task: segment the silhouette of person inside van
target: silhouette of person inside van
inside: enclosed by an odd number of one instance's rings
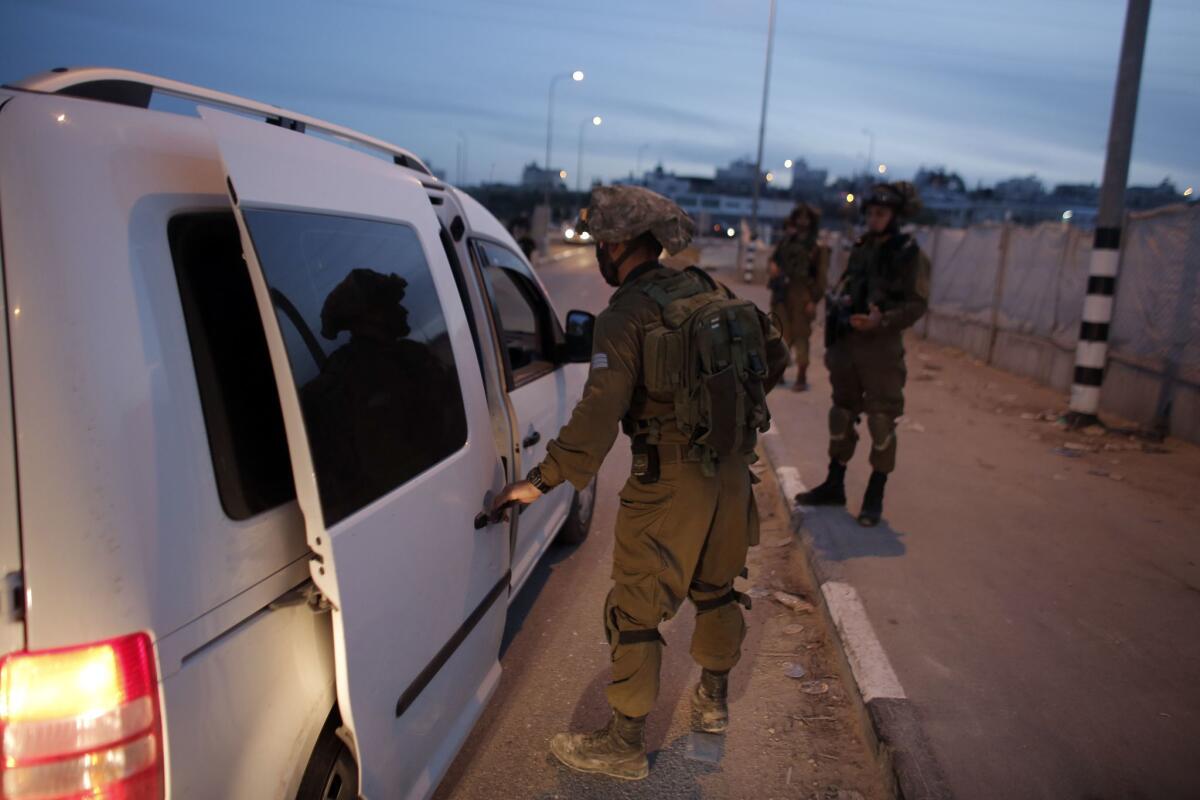
[[[322,302],[320,336],[331,341],[346,331],[351,338],[324,360],[319,374],[300,389],[301,401],[327,524],[342,518],[405,482],[431,464],[430,453],[445,449],[438,443],[466,440],[466,426],[456,373],[440,360],[429,345],[410,338],[409,311],[402,303],[408,283],[400,276],[357,267]]]

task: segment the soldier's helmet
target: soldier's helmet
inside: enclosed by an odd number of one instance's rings
[[[807,218],[810,231],[815,232],[819,228],[820,220],[820,212],[813,205],[805,203],[799,203],[788,215],[787,222],[794,224],[801,218]]]
[[[890,208],[895,211],[897,218],[911,218],[917,215],[921,208],[920,198],[914,185],[906,181],[898,181],[891,183],[883,183],[874,185],[862,201],[862,208],[864,212],[870,205],[878,205]]]
[[[592,190],[590,205],[581,212],[579,229],[587,231],[596,241],[617,243],[630,241],[649,232],[669,254],[674,255],[687,247],[694,234],[694,222],[676,203],[661,195],[639,186],[618,185],[597,187]]]

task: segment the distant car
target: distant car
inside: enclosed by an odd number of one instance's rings
[[[565,423],[587,375],[592,316],[571,311],[564,326],[514,238],[475,199],[438,179],[408,151],[327,122],[219,92],[124,70],[85,68],[48,72],[0,90],[0,577],[0,798],[221,798],[225,800],[422,800],[432,794],[500,680],[500,652],[508,606],[554,538],[579,542],[587,532],[596,487],[564,484],[507,522],[483,513],[496,491],[542,459],[549,437]],[[164,95],[195,114],[155,108]]]
[[[563,240],[569,244],[587,245],[595,243],[589,232],[585,231],[578,231],[572,226],[566,226],[563,231]]]

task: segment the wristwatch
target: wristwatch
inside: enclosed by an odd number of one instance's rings
[[[544,493],[548,491],[548,487],[544,480],[539,466],[535,466],[527,473],[526,480],[541,492]]]

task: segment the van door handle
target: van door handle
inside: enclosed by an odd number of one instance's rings
[[[523,512],[526,505],[511,501],[492,513],[488,511],[481,511],[475,517],[473,522],[475,530],[479,530],[506,520],[506,511],[516,505],[518,515]]]
[[[523,439],[522,444],[523,448],[529,448],[539,443],[541,439],[540,433],[537,431],[533,431]]]

